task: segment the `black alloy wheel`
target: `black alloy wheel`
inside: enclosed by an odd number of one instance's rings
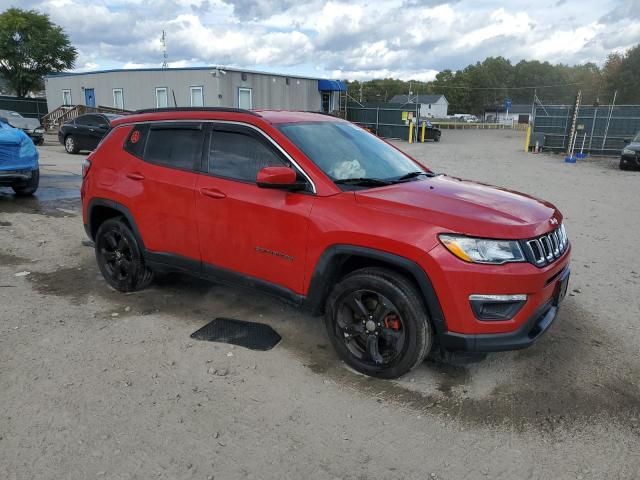
[[[430,351],[433,337],[430,321],[421,296],[414,283],[403,275],[383,268],[373,267],[355,271],[345,276],[333,289],[327,299],[325,309],[325,325],[332,344],[343,361],[356,370],[367,375],[384,378],[396,378],[406,373],[421,363]]]
[[[152,272],[146,267],[136,238],[126,223],[120,218],[113,218],[105,221],[98,230],[95,240],[95,249],[98,265],[105,279],[111,286],[120,291],[127,292],[141,289],[148,285],[152,279]]]
[[[396,307],[388,298],[377,292],[366,290],[358,290],[347,293],[339,298],[336,322],[337,334],[342,336],[345,345],[352,355],[361,361],[376,366],[383,366],[392,363],[402,351],[405,340],[406,330]]]

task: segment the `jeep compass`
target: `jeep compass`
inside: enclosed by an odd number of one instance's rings
[[[154,272],[182,271],[207,279],[264,290],[324,317],[327,333],[340,358],[359,372],[378,377],[395,378],[418,366],[433,348],[445,352],[490,352],[524,348],[535,342],[551,326],[568,286],[570,247],[561,213],[551,204],[529,196],[436,173],[384,141],[347,121],[317,113],[213,108],[151,109],[113,120],[110,132],[84,163],[82,192],[84,227],[94,241],[98,266],[108,284],[124,293],[143,288],[152,281]]]

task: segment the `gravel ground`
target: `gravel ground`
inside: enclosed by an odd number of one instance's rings
[[[553,202],[563,211],[573,248],[572,284],[556,324],[534,347],[524,351],[489,355],[485,361],[461,367],[429,361],[399,381],[380,381],[357,375],[336,361],[320,321],[264,295],[170,275],[143,292],[124,295],[109,289],[98,273],[92,249],[85,246],[77,191],[82,155],[68,156],[53,142],[41,148],[42,187],[36,199],[15,199],[8,190],[0,191],[0,478],[29,479],[375,479],[635,479],[640,477],[640,324],[640,260],[637,254],[640,217],[635,206],[640,172],[619,172],[615,159],[597,159],[574,165],[564,164],[561,156],[524,154],[522,135],[507,131],[444,131],[441,144],[396,144],[437,171],[526,192]],[[283,336],[283,342],[267,353],[190,339],[190,334],[218,315],[269,323]]]

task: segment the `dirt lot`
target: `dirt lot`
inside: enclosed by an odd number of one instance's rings
[[[483,362],[461,367],[428,362],[397,382],[375,380],[351,373],[336,360],[320,321],[261,294],[171,276],[141,293],[124,295],[109,289],[98,273],[92,249],[85,246],[77,190],[82,156],[67,156],[59,145],[42,146],[43,187],[37,199],[17,200],[5,189],[0,194],[0,477],[4,479],[334,479],[612,479],[640,478],[640,279],[638,191],[640,172],[620,172],[613,158],[568,165],[558,156],[523,154],[521,134],[489,131],[444,131],[441,144],[397,144],[438,171],[523,191],[552,201],[564,212],[573,250],[572,284],[556,324],[538,344],[524,351],[491,355]],[[190,339],[190,334],[218,315],[270,323],[284,338],[272,352],[258,352]]]

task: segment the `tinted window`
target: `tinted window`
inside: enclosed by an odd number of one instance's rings
[[[130,132],[125,143],[125,150],[130,153],[140,158],[143,158],[146,142],[148,135],[149,125],[135,125]]]
[[[95,127],[99,125],[100,123],[104,123],[104,120],[100,116],[96,115],[80,115],[75,121],[76,125],[79,125]]]
[[[225,131],[215,130],[212,135],[209,150],[209,172],[213,174],[239,180],[255,182],[259,170],[268,166],[282,166],[286,164],[272,148],[249,132],[235,131]]]
[[[179,124],[163,124],[151,125],[148,132],[144,154],[144,160],[150,162],[181,169],[197,170],[200,166],[204,136],[202,125],[198,123],[181,123]]]

